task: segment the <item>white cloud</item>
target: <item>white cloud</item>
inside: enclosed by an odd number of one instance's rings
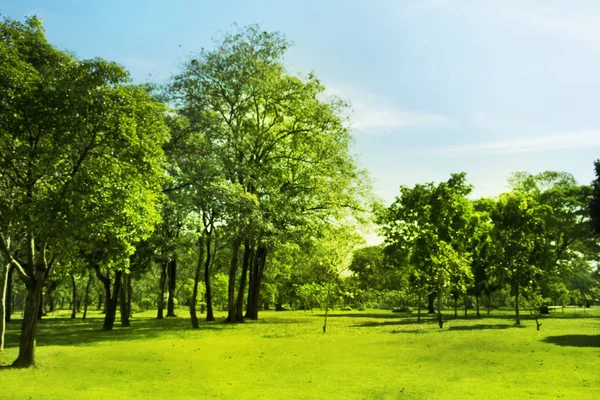
[[[416,15],[434,13],[447,13],[462,15],[469,19],[503,19],[529,27],[544,34],[569,40],[600,51],[600,3],[591,1],[561,1],[485,0],[420,0],[406,3],[400,10],[401,15],[408,17]]]
[[[545,151],[552,151],[567,150],[585,148],[600,147],[600,131],[585,131],[581,132],[567,132],[543,136],[514,138],[500,141],[495,141],[463,145],[434,149],[426,154],[433,156],[446,155],[481,154],[502,154],[529,153]]]
[[[442,115],[423,111],[411,110],[407,110],[394,106],[386,99],[371,93],[365,92],[357,89],[344,86],[333,86],[328,88],[328,93],[349,101],[351,102],[352,112],[349,116],[352,122],[352,128],[357,131],[369,134],[386,134],[400,131],[407,128],[434,127],[447,127],[451,125],[450,120]]]

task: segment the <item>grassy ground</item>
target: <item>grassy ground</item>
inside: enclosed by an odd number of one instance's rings
[[[536,331],[534,322],[526,320],[521,328],[515,327],[508,313],[496,312],[491,317],[449,320],[443,330],[439,330],[434,320],[429,318],[417,325],[415,316],[401,315],[385,311],[335,312],[330,316],[327,335],[322,333],[323,314],[298,311],[281,313],[263,312],[260,321],[232,326],[219,323],[204,324],[196,331],[189,329],[189,319],[180,318],[157,321],[146,315],[138,315],[130,328],[102,332],[100,316],[84,321],[57,316],[40,322],[37,355],[39,368],[24,370],[0,369],[0,399],[176,399],[199,398],[246,399],[503,399],[531,398],[600,399],[600,307],[586,312],[571,310],[545,318],[540,332]],[[7,364],[16,357],[19,321],[9,324],[7,350],[0,354],[0,365]]]

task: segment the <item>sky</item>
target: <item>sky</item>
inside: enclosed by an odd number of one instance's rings
[[[472,197],[495,196],[507,190],[507,178],[515,171],[540,172],[548,170],[571,172],[581,185],[593,180],[593,161],[600,157],[600,1],[522,0],[363,0],[244,1],[62,0],[4,0],[0,5],[0,14],[18,19],[35,14],[43,19],[48,40],[59,48],[73,52],[80,58],[100,57],[125,65],[136,82],[164,82],[179,70],[182,63],[200,49],[213,47],[212,39],[238,25],[259,24],[267,31],[281,31],[294,45],[284,59],[290,74],[315,72],[330,92],[352,103],[353,150],[361,167],[371,172],[375,193],[387,204],[391,203],[402,185],[447,180],[452,172],[466,172],[468,181],[475,187]]]

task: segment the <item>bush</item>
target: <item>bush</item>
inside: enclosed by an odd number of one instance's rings
[[[350,308],[352,307],[346,306],[340,309],[343,311],[351,311],[354,309]]]
[[[404,313],[412,313],[413,309],[411,307],[407,306],[402,306],[398,308],[392,310],[393,312]]]

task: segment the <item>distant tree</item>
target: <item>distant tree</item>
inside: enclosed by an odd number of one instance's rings
[[[443,328],[443,318],[441,312],[442,297],[447,291],[452,283],[462,291],[466,290],[466,285],[471,278],[470,263],[470,255],[467,250],[469,226],[472,218],[472,205],[465,197],[471,190],[471,186],[467,184],[465,174],[452,174],[450,179],[437,185],[430,183],[417,185],[413,188],[401,187],[400,194],[388,210],[380,214],[380,221],[385,239],[386,250],[389,254],[397,256],[396,265],[408,267],[409,281],[418,286],[416,291],[421,295],[437,294],[437,314],[439,327]]]
[[[595,235],[600,236],[600,160],[596,160],[594,164],[595,170],[596,179],[592,183],[592,196],[589,205],[589,210],[593,231]]]
[[[506,193],[500,196],[490,216],[494,225],[492,236],[496,244],[494,252],[495,256],[495,261],[493,265],[493,271],[502,281],[510,284],[514,300],[515,318],[516,324],[520,326],[519,302],[522,291],[533,292],[533,286],[538,284],[542,272],[538,265],[540,253],[540,246],[536,239],[538,235],[543,233],[543,219],[542,214],[548,210],[539,206],[532,197],[522,193]]]

